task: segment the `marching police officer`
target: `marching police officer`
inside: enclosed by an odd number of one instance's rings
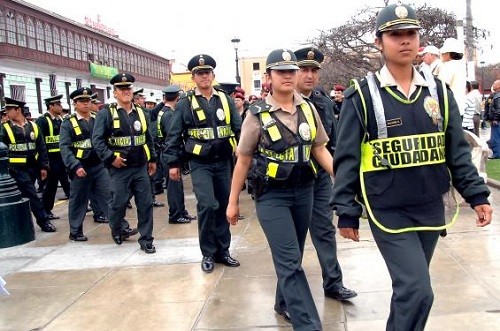
[[[337,248],[335,236],[336,230],[333,224],[333,211],[329,204],[333,188],[332,180],[329,174],[323,169],[319,167],[314,185],[313,214],[309,226],[310,234],[313,244],[316,249],[322,272],[325,296],[342,301],[356,297],[357,293],[344,287],[342,277],[342,271],[337,256]],[[319,81],[319,72],[324,56],[320,50],[314,47],[305,47],[294,52],[297,58],[299,69],[296,90],[307,100],[313,103],[320,117],[329,139],[327,147],[333,156],[336,142],[336,122],[333,101],[321,90],[316,88]]]
[[[61,94],[44,99],[47,109],[46,113],[36,119],[36,123],[44,137],[50,163],[50,167],[44,187],[42,195],[42,200],[46,213],[51,220],[60,218],[57,216],[53,215],[52,211],[58,186],[59,181],[66,196],[69,196],[70,190],[68,176],[63,162],[61,156],[59,145],[59,137],[60,127],[63,120],[61,116],[62,110],[61,98],[64,96]]]
[[[169,224],[181,224],[190,223],[195,217],[189,215],[185,207],[184,194],[184,190],[182,178],[179,181],[171,180],[166,175],[167,197],[169,208]],[[158,129],[158,142],[164,150],[169,147],[165,144],[165,139],[169,133],[175,108],[180,98],[180,87],[176,85],[170,85],[162,90],[164,107],[159,112],[157,117]],[[164,157],[162,157],[164,165],[165,173],[169,174],[169,168]]]
[[[101,159],[109,169],[111,184],[111,197],[108,217],[114,242],[119,245],[131,235],[137,233],[137,230],[128,228],[128,225],[124,218],[130,193],[134,195],[137,208],[139,239],[140,248],[147,253],[155,253],[156,249],[153,243],[153,210],[151,190],[149,176],[156,171],[156,157],[152,137],[149,130],[149,121],[143,108],[132,103],[132,85],[135,80],[134,76],[129,73],[121,73],[114,76],[110,82],[114,87],[114,96],[118,102],[109,104],[97,114],[92,139],[93,146]]]
[[[213,71],[217,63],[210,55],[201,54],[193,57],[188,64],[188,68],[192,73],[192,78],[196,85],[195,89],[188,92],[186,97],[179,101],[173,114],[172,123],[167,140],[166,156],[169,167],[169,175],[171,180],[181,181],[181,167],[184,152],[189,160],[192,182],[197,201],[199,240],[200,248],[203,256],[201,266],[204,272],[209,273],[213,271],[215,262],[231,267],[239,267],[239,262],[231,257],[229,253],[231,235],[225,215],[229,194],[231,171],[231,165],[235,144],[235,135],[239,135],[241,124],[241,119],[231,98],[224,91],[215,89],[211,86],[215,76]]]
[[[332,198],[338,218],[339,233],[344,237],[359,242],[359,221],[364,205],[369,215],[369,224],[374,238],[387,266],[392,282],[392,295],[386,330],[424,330],[434,299],[429,271],[429,266],[441,231],[445,228],[445,210],[442,197],[449,189],[451,183],[477,213],[476,225],[480,227],[488,225],[492,218],[492,209],[487,199],[490,192],[471,161],[470,147],[464,138],[459,108],[449,88],[429,72],[422,77],[414,67],[412,63],[418,51],[420,40],[419,31],[421,27],[414,10],[410,6],[399,3],[385,7],[379,13],[376,20],[376,47],[381,50],[386,64],[375,74],[370,73],[360,81],[354,80],[352,85],[346,92],[340,115],[334,166],[336,175]]]
[[[46,213],[42,203],[36,193],[34,182],[37,176],[38,170],[43,181],[46,177],[49,170],[49,161],[43,136],[37,124],[26,119],[23,114],[23,109],[26,103],[11,98],[5,97],[5,112],[9,119],[8,121],[3,123],[0,132],[0,141],[6,144],[9,150],[9,170],[10,174],[16,182],[19,189],[22,195],[30,200],[30,206],[37,223],[44,232],[55,232],[56,228],[51,222]]]
[[[88,201],[91,195],[99,205],[99,209],[103,212],[103,215],[107,215],[110,197],[110,193],[109,189],[110,185],[109,175],[102,162],[93,148],[91,139],[95,120],[91,112],[91,95],[92,91],[87,86],[76,90],[71,93],[70,97],[73,101],[75,113],[62,123],[60,134],[60,145],[62,158],[71,178],[71,190],[68,208],[68,216],[70,228],[69,239],[73,241],[87,241],[88,239],[83,233],[83,223],[85,216]]]
[[[232,224],[237,224],[239,212],[238,199],[249,169],[255,157],[255,164],[252,175],[253,187],[255,197],[257,216],[270,246],[276,273],[278,278],[274,310],[298,330],[321,330],[321,322],[303,269],[301,265],[308,228],[312,213],[314,179],[317,166],[312,162],[311,155],[328,173],[332,174],[332,156],[325,147],[328,137],[323,127],[319,116],[313,105],[300,96],[294,89],[296,85],[298,68],[295,54],[287,49],[276,49],[269,54],[266,61],[266,74],[271,84],[271,93],[263,100],[258,101],[251,105],[244,121],[237,153],[238,157],[234,172],[226,218]]]

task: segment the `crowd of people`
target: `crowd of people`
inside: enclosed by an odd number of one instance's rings
[[[165,207],[154,198],[166,188],[170,224],[185,224],[197,219],[202,272],[211,273],[217,264],[238,268],[241,263],[230,254],[231,234],[230,227],[245,217],[239,211],[239,199],[245,186],[251,188],[258,220],[268,241],[277,277],[274,310],[297,330],[322,330],[322,325],[302,264],[306,237],[309,232],[322,270],[324,296],[345,302],[358,294],[344,286],[341,267],[337,258],[336,228],[333,223],[334,211],[338,217],[338,229],[341,237],[360,241],[359,220],[365,210],[373,236],[389,270],[393,292],[386,330],[423,330],[434,301],[429,267],[440,233],[447,228],[442,197],[452,184],[477,214],[476,224],[480,227],[490,224],[493,212],[488,200],[490,192],[471,161],[469,148],[463,134],[463,128],[478,134],[481,108],[477,82],[466,82],[461,75],[461,50],[455,39],[449,37],[440,49],[431,45],[419,50],[421,26],[413,9],[409,5],[397,4],[384,7],[377,16],[375,44],[386,62],[381,69],[353,82],[349,89],[337,83],[328,95],[318,85],[324,54],[315,47],[272,50],[266,60],[266,82],[262,86],[260,96],[246,96],[242,87],[221,84],[214,88],[216,60],[207,54],[197,54],[187,63],[196,87],[184,93],[178,86],[170,85],[163,90],[163,99],[160,103],[132,87],[136,79],[131,73],[121,73],[111,78],[114,101],[103,105],[87,86],[79,88],[70,93],[74,114],[63,114],[62,94],[46,98],[47,113],[32,122],[24,116],[24,102],[6,97],[0,140],[9,147],[9,169],[23,196],[29,199],[33,214],[42,231],[53,232],[57,230],[51,221],[58,218],[52,211],[59,181],[68,197],[69,240],[87,242],[82,226],[90,202],[96,222],[109,223],[111,239],[117,245],[137,234],[140,249],[149,255],[156,252],[153,233],[155,207]],[[500,80],[493,84],[494,92],[486,102],[486,118],[491,121],[493,157],[500,158]],[[182,179],[189,171],[197,204],[197,216],[192,216],[186,211]],[[132,227],[124,217],[133,196],[137,210],[137,228]],[[40,200],[34,185],[36,179],[47,180]],[[422,62],[417,67],[413,61],[420,54]]]

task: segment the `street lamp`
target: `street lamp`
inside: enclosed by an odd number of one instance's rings
[[[481,67],[481,84],[482,96],[484,100],[484,67],[485,61],[480,61]]]
[[[240,41],[240,39],[236,37],[232,39],[231,39],[235,52],[236,73],[236,81],[237,83],[241,83],[241,79],[239,73],[239,69],[238,64],[239,60],[238,55],[238,45]]]

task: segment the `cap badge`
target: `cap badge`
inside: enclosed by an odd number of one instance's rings
[[[124,75],[121,80],[123,81],[121,82],[126,82],[127,81],[127,77]]]
[[[408,15],[408,13],[407,8],[401,5],[400,5],[395,8],[395,13],[398,18],[402,19],[407,17]]]
[[[206,65],[205,64],[205,59],[201,56],[198,62],[200,66]]]
[[[309,60],[313,60],[314,58],[314,51],[310,50],[311,51],[308,51],[307,55],[307,59]]]
[[[282,54],[282,56],[283,60],[288,61],[292,60],[291,59],[291,54],[287,51],[285,50]]]
[[[85,88],[83,91],[83,95],[85,96],[88,95],[88,92]]]

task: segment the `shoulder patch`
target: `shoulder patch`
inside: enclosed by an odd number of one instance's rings
[[[248,110],[254,115],[267,111],[270,109],[271,109],[271,105],[268,104],[264,101],[266,100],[260,100],[250,105],[250,106]]]

